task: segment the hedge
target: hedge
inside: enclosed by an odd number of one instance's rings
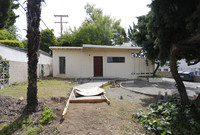
[[[22,48],[24,48],[24,44],[22,42],[15,40],[0,40],[0,43],[13,47]]]

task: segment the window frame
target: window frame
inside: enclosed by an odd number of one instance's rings
[[[125,57],[119,57],[113,56],[115,57],[111,56],[108,56],[107,59],[107,63],[125,63]]]
[[[59,74],[65,74],[66,72],[66,58],[64,56],[60,56],[59,59]],[[63,58],[64,63],[61,65],[61,64]],[[62,66],[64,67],[61,67]],[[62,72],[62,70],[63,70],[63,71]]]

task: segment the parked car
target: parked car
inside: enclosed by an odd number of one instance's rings
[[[178,72],[183,81],[194,81],[194,72],[190,72],[180,71]]]

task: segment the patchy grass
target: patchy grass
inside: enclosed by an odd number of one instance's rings
[[[54,78],[50,77],[49,77],[42,79],[38,79],[38,84],[37,82],[38,88],[38,97],[41,98],[47,98],[54,97],[65,96],[70,93],[71,88],[75,86],[70,84],[71,81],[70,80]],[[10,96],[20,98],[18,97],[22,97],[26,98],[28,84],[27,82],[25,83],[14,83],[14,84],[10,86],[0,90],[0,94],[6,96]]]
[[[40,113],[40,119],[34,119],[38,116],[34,114],[31,116],[32,115],[26,116],[27,115],[22,116],[14,121],[15,122],[11,122],[8,124],[6,124],[0,127],[0,135],[9,135],[14,134],[16,133],[14,132],[19,132],[15,134],[29,135],[36,135],[42,132],[47,128],[48,129],[53,120],[54,116],[53,110],[52,110],[45,105],[47,104],[44,104],[43,107],[42,112],[38,112],[36,113]],[[58,128],[55,126],[54,125],[53,130],[54,134],[58,134],[60,132]],[[35,115],[34,117],[32,116]]]
[[[162,78],[164,76],[156,74],[155,76],[140,76],[138,77],[145,78]]]

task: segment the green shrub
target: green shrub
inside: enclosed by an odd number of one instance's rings
[[[14,35],[9,32],[5,30],[0,30],[0,40],[15,40]]]
[[[24,48],[24,44],[22,42],[15,40],[0,40],[0,43],[13,47],[22,48]]]
[[[45,74],[44,66],[42,63],[41,68],[41,74],[43,78]]]
[[[52,121],[54,117],[54,114],[52,110],[50,109],[45,105],[43,107],[43,112],[41,116],[41,120],[39,120],[39,123],[44,125],[45,124],[50,124]]]
[[[152,131],[159,135],[173,134],[176,135],[188,135],[192,134],[195,135],[200,134],[200,128],[199,130],[200,125],[200,121],[199,119],[191,108],[191,106],[189,106],[183,111],[181,108],[180,100],[179,100],[175,98],[174,99],[168,102],[164,103],[159,103],[151,104],[149,107],[148,113],[143,112],[142,110],[133,115],[133,117],[137,118],[147,131]]]
[[[43,129],[44,129],[42,125],[39,124],[38,126],[28,129],[27,133],[25,134],[30,135],[36,135],[43,131]]]
[[[31,124],[31,119],[29,118],[25,118],[25,119],[13,122],[14,123],[9,124],[5,124],[1,130],[0,131],[0,135],[4,135],[11,134],[15,131],[22,127],[23,127],[27,126]]]

